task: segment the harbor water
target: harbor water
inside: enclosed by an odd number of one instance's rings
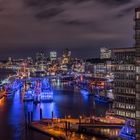
[[[100,104],[96,104],[93,99],[93,96],[89,96],[80,94],[78,90],[71,86],[66,86],[62,85],[58,87],[53,86],[54,96],[54,101],[50,103],[46,103],[34,104],[31,102],[23,102],[23,98],[24,94],[21,90],[19,90],[15,93],[13,97],[9,97],[5,99],[0,101],[0,139],[5,140],[50,140],[50,137],[35,131],[26,129],[25,122],[25,116],[26,112],[33,112],[33,119],[35,120],[39,120],[40,116],[40,107],[42,110],[43,114],[43,118],[51,118],[52,112],[53,110],[54,114],[54,117],[59,117],[61,118],[66,116],[67,115],[71,115],[69,116],[77,118],[80,116],[89,116],[93,115],[100,116],[104,115],[107,110],[108,110],[109,106],[107,105]],[[91,139],[98,140],[102,140],[104,139],[93,137],[91,137]]]

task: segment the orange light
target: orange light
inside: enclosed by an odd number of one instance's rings
[[[4,105],[4,100],[5,98],[4,97],[0,99],[0,107]]]

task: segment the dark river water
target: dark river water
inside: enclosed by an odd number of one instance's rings
[[[76,118],[82,115],[88,116],[93,115],[99,116],[105,114],[105,113],[108,108],[108,106],[100,104],[95,104],[92,96],[85,96],[81,94],[76,90],[72,87],[67,87],[63,86],[65,87],[54,87],[54,101],[51,103],[41,103],[36,105],[31,102],[25,103],[23,101],[23,94],[21,91],[17,91],[14,95],[15,96],[0,101],[0,140],[51,140],[48,136],[41,134],[35,131],[26,129],[25,124],[25,113],[29,111],[33,111],[33,119],[38,121],[40,117],[39,113],[41,107],[42,108],[43,114],[43,118],[51,118],[52,111],[54,112],[54,116],[57,117],[65,117],[65,115],[71,115],[72,117],[76,117]],[[95,138],[95,136],[93,140],[102,140],[104,139]],[[93,138],[89,138],[89,139],[93,139]]]

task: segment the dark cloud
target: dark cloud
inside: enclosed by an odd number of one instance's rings
[[[69,48],[77,54],[84,56],[89,56],[96,55],[98,48],[104,46],[113,48],[114,47],[128,47],[133,45],[133,33],[134,35],[133,27],[134,23],[133,19],[134,15],[134,8],[140,5],[140,0],[76,0],[11,0],[7,0],[0,3],[0,9],[2,9],[0,12],[0,52],[3,56],[9,47],[12,51],[6,54],[20,54],[22,51],[22,55],[26,55],[33,50],[39,51],[42,48],[48,50],[54,49],[59,51],[65,48]],[[89,52],[85,52],[85,49],[90,50]]]
[[[0,12],[2,12],[4,10],[0,8]]]
[[[36,18],[41,19],[49,19],[54,17],[58,15],[62,12],[63,12],[63,10],[58,8],[50,8],[52,9],[47,9],[40,12],[35,15]]]
[[[77,3],[77,4],[80,3],[89,1],[91,0],[24,0],[24,3],[28,6],[42,7],[50,5],[61,5],[68,2]]]
[[[56,5],[61,4],[67,0],[24,0],[25,5],[28,6],[39,7],[43,7],[47,5],[53,4]]]
[[[65,25],[72,26],[85,26],[86,24],[86,26],[92,23],[87,21],[73,20],[62,20],[64,21],[60,21],[60,23]]]
[[[118,6],[132,2],[134,0],[96,0],[96,1],[109,6]]]

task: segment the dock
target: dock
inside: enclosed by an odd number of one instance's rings
[[[60,139],[58,140],[62,139],[63,140],[64,139],[65,140],[66,138],[65,132],[61,130],[54,129],[52,126],[48,126],[43,124],[39,122],[32,122],[29,126],[30,128],[45,134],[56,139]]]
[[[73,118],[70,116],[68,116],[64,118],[54,118],[53,115],[53,111],[52,114],[52,118],[45,118],[47,119],[42,118],[42,110],[40,110],[40,120],[38,121],[33,121],[32,118],[33,114],[32,113],[28,113],[29,116],[27,120],[28,120],[28,126],[29,128],[47,135],[55,139],[61,140],[75,140],[79,139],[79,140],[84,138],[84,140],[88,139],[90,139],[86,137],[93,136],[102,137],[104,138],[113,139],[117,138],[118,135],[120,130],[124,124],[121,120],[119,122],[119,119],[115,122],[106,122],[106,118],[100,117],[100,121],[99,122],[99,118],[94,117],[94,118],[89,117],[85,117]],[[114,119],[112,117],[111,121]],[[109,130],[111,131],[108,131]]]
[[[80,139],[82,140],[84,137],[84,140],[88,140],[88,138],[82,134],[82,135],[79,134],[73,131],[72,131],[67,127],[68,125],[61,122],[62,123],[57,123],[53,121],[53,123],[51,123],[51,120],[41,120],[43,121],[36,122],[32,122],[29,126],[29,128],[42,133],[47,135],[57,140],[80,140]]]

